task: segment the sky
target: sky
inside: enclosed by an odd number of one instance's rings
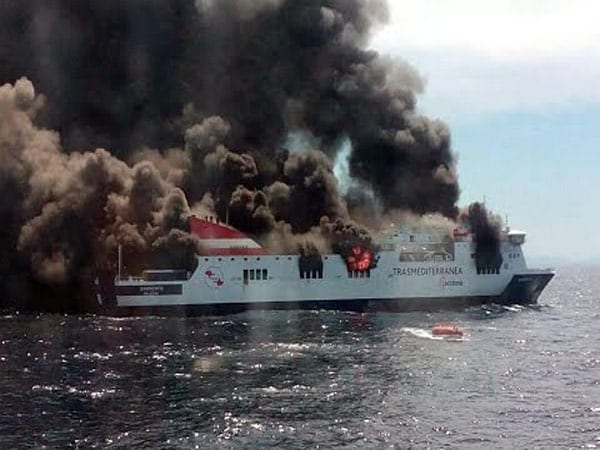
[[[598,183],[600,166],[600,2],[593,0],[424,0],[416,1],[390,0],[390,22],[374,34],[370,45],[381,52],[406,61],[414,67],[427,82],[419,101],[419,110],[427,115],[443,119],[451,128],[453,148],[458,155],[458,170],[461,187],[460,205],[484,199],[489,208],[507,218],[510,226],[528,231],[528,240],[525,248],[531,262],[553,264],[569,262],[600,262],[600,207]]]

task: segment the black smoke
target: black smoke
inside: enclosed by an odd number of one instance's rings
[[[500,245],[501,241],[501,222],[499,218],[489,213],[483,204],[476,202],[468,207],[461,215],[460,219],[469,226],[472,233],[475,246],[475,264],[478,273],[496,273],[499,271],[503,261]]]
[[[198,245],[186,231],[186,217],[194,211],[208,211],[257,237],[284,247],[308,239],[317,249],[339,247],[340,228],[355,226],[375,198],[382,213],[392,209],[457,216],[458,185],[448,129],[443,123],[423,117],[416,110],[416,96],[423,88],[419,75],[405,63],[392,61],[367,48],[372,31],[387,20],[387,6],[380,0],[133,0],[127,2],[48,0],[4,0],[0,5],[0,215],[4,225],[0,241],[7,254],[0,265],[2,298],[34,298],[37,290],[76,292],[89,272],[114,268],[116,249],[120,244],[130,257],[129,267],[139,269],[165,254],[184,266]],[[374,196],[351,196],[349,205],[339,189],[331,162],[346,139],[351,145],[350,176]],[[285,150],[285,142],[293,132],[310,136],[313,148]],[[362,231],[348,241],[369,240]]]
[[[382,1],[364,0],[261,0],[135,0],[124,2],[50,0],[42,3],[31,0],[8,0],[0,3],[0,81],[10,83],[24,75],[49,99],[41,123],[59,132],[64,150],[69,151],[100,147],[110,149],[113,154],[125,160],[142,146],[164,149],[179,145],[186,129],[213,115],[223,118],[230,128],[225,146],[240,154],[253,149],[259,168],[269,165],[289,131],[306,130],[321,141],[323,151],[333,156],[341,138],[349,137],[353,148],[350,160],[351,174],[371,185],[386,207],[407,208],[419,213],[440,212],[454,216],[458,191],[448,130],[444,124],[419,115],[415,110],[415,96],[423,84],[412,68],[390,61],[365,47],[373,27],[387,19],[387,7]],[[210,141],[192,145],[193,159],[197,163]]]

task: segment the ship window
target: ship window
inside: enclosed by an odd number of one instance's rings
[[[249,270],[245,269],[243,271],[243,281],[246,286],[248,283],[248,271]]]
[[[255,278],[255,274],[254,269],[252,269],[248,272],[250,272],[250,280],[254,280]]]
[[[320,267],[316,269],[308,270],[301,270],[300,273],[300,278],[305,279],[303,278],[310,279],[322,279],[323,277],[323,271]]]
[[[268,276],[268,272],[267,269],[263,269],[262,272],[262,274],[263,280],[267,280]]]
[[[361,272],[355,270],[353,271],[348,271],[348,277],[351,278],[358,278],[365,275],[361,275]]]
[[[415,240],[415,239],[414,235],[410,235],[410,242],[414,242]]]
[[[260,259],[260,257],[257,257],[256,260],[259,261]]]
[[[261,280],[261,272],[258,268],[256,271],[256,280]]]
[[[231,258],[231,261],[234,261],[235,259],[236,258]]]
[[[247,261],[249,259],[246,257],[244,257],[244,261]]]
[[[276,257],[275,260],[278,261],[279,259],[279,257]]]

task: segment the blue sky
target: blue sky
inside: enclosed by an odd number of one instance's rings
[[[543,263],[560,263],[570,261],[600,261],[600,202],[597,198],[600,163],[600,27],[595,23],[600,15],[600,2],[585,0],[534,0],[425,0],[415,1],[391,0],[390,23],[374,35],[371,45],[381,52],[409,62],[426,80],[426,87],[419,100],[419,109],[427,115],[440,118],[450,125],[454,150],[458,155],[458,169],[461,187],[461,205],[485,197],[487,206],[503,216],[507,215],[511,226],[528,231],[527,253],[532,261]]]

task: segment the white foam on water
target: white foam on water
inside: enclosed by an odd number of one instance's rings
[[[431,331],[426,329],[410,327],[403,327],[401,330],[412,335],[419,338],[439,341],[454,342],[460,342],[469,341],[468,337],[464,336],[448,335],[445,336],[441,335],[433,335]]]
[[[407,333],[411,334],[416,337],[424,339],[437,340],[443,340],[443,336],[434,336],[431,332],[430,330],[423,329],[421,328],[405,327],[401,330]]]
[[[518,312],[524,309],[523,306],[515,304],[513,305],[505,305],[502,307],[506,310],[513,312]]]

